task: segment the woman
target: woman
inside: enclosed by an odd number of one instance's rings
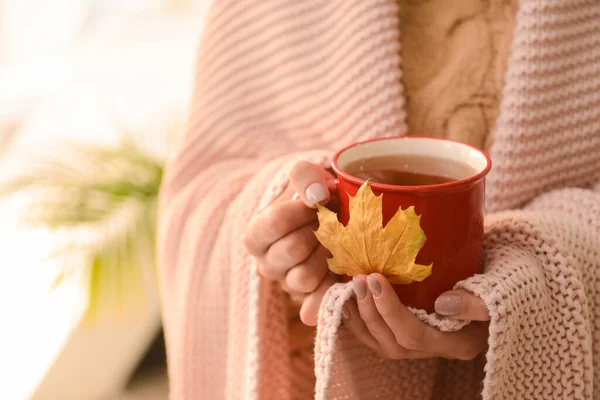
[[[283,1],[214,0],[200,53],[188,131],[168,168],[161,199],[159,249],[164,318],[172,399],[301,399],[313,397],[315,385],[318,398],[395,399],[554,399],[591,399],[600,384],[597,286],[600,282],[600,22],[600,3],[582,0],[501,2],[459,1]],[[453,138],[489,149],[495,166],[488,180],[485,271],[439,297],[436,308],[440,315],[415,317],[391,295],[387,282],[380,275],[360,276],[353,286],[357,300],[345,301],[348,293],[339,287],[324,266],[325,252],[308,233],[316,202],[327,202],[326,171],[331,151],[366,138],[410,134],[414,132]],[[442,332],[454,319],[477,321],[456,332]],[[302,324],[315,325],[320,303],[319,330],[313,353],[314,330]],[[343,313],[344,321],[338,336],[332,333]]]

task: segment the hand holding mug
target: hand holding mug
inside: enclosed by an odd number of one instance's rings
[[[420,224],[427,238],[424,247],[419,251],[416,262],[423,265],[433,265],[432,274],[420,282],[392,286],[382,274],[365,272],[352,278],[356,299],[347,302],[342,312],[344,323],[354,334],[357,339],[386,358],[401,359],[440,357],[462,359],[472,359],[484,349],[487,343],[489,314],[483,301],[471,293],[452,289],[457,282],[480,272],[483,235],[485,176],[492,166],[488,156],[479,150],[458,142],[433,138],[403,137],[372,140],[347,147],[334,155],[333,168],[339,180],[340,221],[345,224],[351,219],[349,200],[367,180],[375,194],[382,194],[382,214],[384,226],[401,209],[414,207],[417,214],[421,215]],[[443,332],[420,321],[406,306],[422,309],[456,319],[477,321],[456,332]],[[368,265],[366,271],[372,271]]]
[[[327,185],[333,177],[321,166],[302,161],[296,164],[290,175],[288,187],[276,201],[252,218],[246,231],[244,242],[249,252],[257,258],[259,265],[259,273],[266,278],[279,282],[284,289],[294,297],[300,296],[302,304],[299,316],[305,324],[312,326],[316,325],[318,309],[322,298],[329,287],[337,281],[337,277],[329,273],[326,259],[329,253],[317,240],[313,232],[318,226],[316,204],[327,204],[330,200],[330,191]]]
[[[347,302],[342,313],[345,325],[361,343],[374,350],[384,358],[397,359],[412,359],[438,357],[465,360],[472,360],[487,347],[489,314],[483,301],[478,297],[465,291],[457,290],[445,293],[438,298],[435,308],[438,313],[457,319],[475,321],[456,332],[442,332],[422,322],[404,305],[400,301],[391,284],[381,274],[372,274],[368,276],[360,275],[353,279],[357,301],[351,300]]]
[[[444,292],[452,289],[455,284],[481,271],[484,223],[485,178],[491,167],[491,160],[484,152],[466,144],[446,139],[426,137],[392,137],[372,140],[351,145],[341,150],[333,156],[332,167],[338,178],[337,193],[340,202],[338,220],[345,225],[350,221],[350,199],[367,180],[375,195],[382,195],[382,222],[385,227],[398,211],[414,207],[414,212],[420,216],[419,224],[426,238],[414,261],[421,266],[432,265],[431,274],[423,280],[407,284],[394,284],[393,288],[404,305],[433,312],[436,299]],[[356,272],[367,274],[373,272],[384,273],[385,265],[361,265]]]

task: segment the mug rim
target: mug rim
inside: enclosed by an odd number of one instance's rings
[[[492,160],[486,152],[471,145],[456,140],[444,138],[427,136],[394,136],[392,137],[376,138],[354,143],[341,149],[335,153],[332,159],[332,168],[337,175],[347,181],[351,182],[360,186],[364,184],[367,180],[355,177],[346,172],[339,167],[338,160],[339,156],[351,148],[373,142],[381,141],[402,140],[425,139],[450,142],[471,148],[484,156],[487,165],[479,172],[469,177],[445,183],[428,185],[412,186],[400,186],[375,182],[369,182],[370,187],[386,192],[431,192],[458,189],[464,186],[478,181],[486,176],[492,168]]]

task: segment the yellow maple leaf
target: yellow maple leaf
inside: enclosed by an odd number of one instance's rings
[[[381,273],[393,284],[407,284],[427,278],[431,273],[432,265],[420,265],[415,263],[415,258],[425,242],[426,237],[420,226],[420,217],[415,212],[412,206],[405,210],[399,209],[384,228],[382,221],[382,195],[375,196],[370,186],[366,183],[360,187],[355,197],[350,197],[350,218],[346,227],[338,221],[337,214],[322,206],[318,206],[319,227],[315,234],[321,244],[331,252],[333,257],[328,259],[329,269],[336,274],[354,276],[360,274]]]

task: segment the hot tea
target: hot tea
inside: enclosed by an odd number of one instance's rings
[[[399,186],[425,186],[446,183],[470,177],[478,173],[470,166],[453,160],[417,155],[389,155],[360,159],[349,163],[344,169],[347,173],[358,178],[374,182]]]
[[[420,282],[393,285],[402,303],[408,306],[433,312],[435,302],[440,294],[453,288],[456,283],[481,271],[484,229],[485,177],[491,168],[491,161],[485,153],[463,143],[439,138],[405,136],[371,140],[350,145],[335,154],[332,160],[332,168],[337,178],[336,194],[339,207],[337,218],[340,223],[347,227],[359,204],[352,200],[368,178],[376,181],[371,186],[374,194],[381,195],[376,202],[381,204],[381,215],[373,214],[373,220],[387,227],[401,209],[407,212],[412,206],[419,217],[419,224],[427,239],[414,261],[420,265],[432,265],[431,275]],[[383,248],[378,244],[370,247],[366,251],[379,251]],[[392,230],[401,227],[396,224],[388,228]]]

